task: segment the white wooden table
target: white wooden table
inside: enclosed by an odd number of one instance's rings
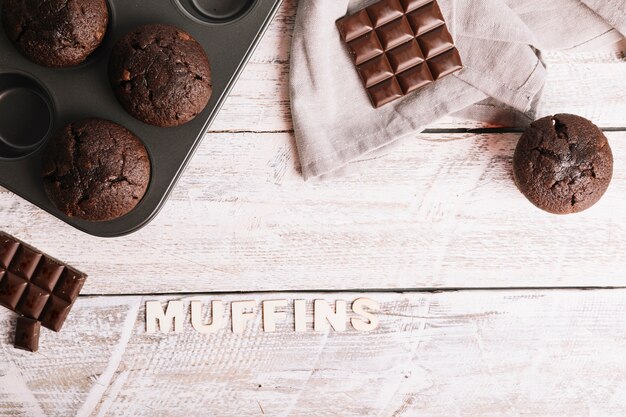
[[[606,129],[615,155],[615,176],[608,193],[597,206],[581,214],[558,218],[535,209],[516,189],[511,177],[511,156],[519,134],[462,120],[446,119],[392,151],[373,171],[328,182],[304,183],[299,172],[288,105],[288,55],[296,1],[287,0],[162,213],[148,227],[130,236],[109,241],[84,235],[5,190],[0,189],[0,228],[91,274],[85,288],[62,333],[43,332],[39,354],[27,354],[11,347],[15,316],[2,308],[0,317],[0,416],[406,416],[623,416],[626,409],[626,66],[623,55],[608,52],[580,55],[548,54],[549,76],[542,113],[571,112],[588,117]],[[293,321],[280,322],[276,333],[263,333],[259,313],[241,335],[224,330],[212,335],[198,334],[188,324],[180,334],[146,334],[144,317],[146,301],[236,300],[306,299],[309,323],[313,299],[351,301],[364,295],[381,303],[380,327],[372,332],[293,332]]]

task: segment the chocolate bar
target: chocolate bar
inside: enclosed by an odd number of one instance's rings
[[[25,317],[19,317],[17,321],[14,346],[15,348],[25,350],[31,352],[36,352],[38,351],[41,322]]]
[[[391,102],[434,82],[461,69],[462,63],[459,53],[455,46],[437,2],[433,0],[382,0],[337,21],[337,26],[372,102],[376,108]]]
[[[0,231],[0,304],[25,317],[42,323],[45,327],[58,332],[61,328],[79,294],[86,279],[86,275],[16,239]]]

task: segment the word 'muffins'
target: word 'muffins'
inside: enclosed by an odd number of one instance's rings
[[[366,298],[358,298],[352,304],[349,313],[347,301],[337,299],[333,308],[331,304],[323,300],[315,300],[313,304],[312,319],[308,321],[307,300],[266,300],[260,302],[260,310],[257,301],[234,301],[230,303],[230,308],[226,309],[224,301],[216,300],[210,301],[210,321],[204,314],[205,303],[194,299],[187,304],[182,301],[170,301],[165,309],[160,301],[147,301],[146,306],[146,333],[157,333],[182,332],[189,309],[191,325],[197,331],[204,334],[214,333],[226,327],[230,318],[230,329],[235,333],[243,333],[248,323],[262,321],[262,327],[265,332],[275,332],[278,323],[292,323],[294,332],[305,332],[311,330],[318,332],[333,330],[339,332],[345,331],[348,325],[358,331],[373,331],[379,326],[379,319],[376,314],[380,307],[376,301]]]

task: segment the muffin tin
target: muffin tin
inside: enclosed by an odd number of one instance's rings
[[[103,237],[114,237],[132,233],[148,223],[159,211],[194,152],[277,10],[282,0],[153,0],[148,7],[146,1],[128,0],[109,0],[110,24],[103,44],[86,62],[74,68],[52,69],[36,65],[21,55],[9,40],[0,24],[0,184],[76,228],[92,235]],[[66,124],[86,118],[103,118],[121,124],[142,139],[149,153],[152,165],[152,176],[146,195],[133,211],[118,219],[105,222],[89,222],[66,216],[50,202],[44,191],[41,165],[46,143],[57,130]],[[213,91],[209,104],[194,120],[182,126],[171,128],[161,128],[148,125],[135,119],[124,110],[115,97],[107,75],[108,59],[114,43],[124,34],[134,28],[149,23],[164,23],[176,26],[188,32],[203,46],[211,63]]]

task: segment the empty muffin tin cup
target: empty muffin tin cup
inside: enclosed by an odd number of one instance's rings
[[[251,9],[256,0],[178,0],[180,6],[190,15],[194,18],[202,22],[211,23],[229,23],[245,15]]]
[[[16,73],[1,73],[0,78],[0,159],[13,159],[25,156],[37,149],[47,138],[51,134],[53,123],[53,109],[48,93],[39,83],[27,75]]]

